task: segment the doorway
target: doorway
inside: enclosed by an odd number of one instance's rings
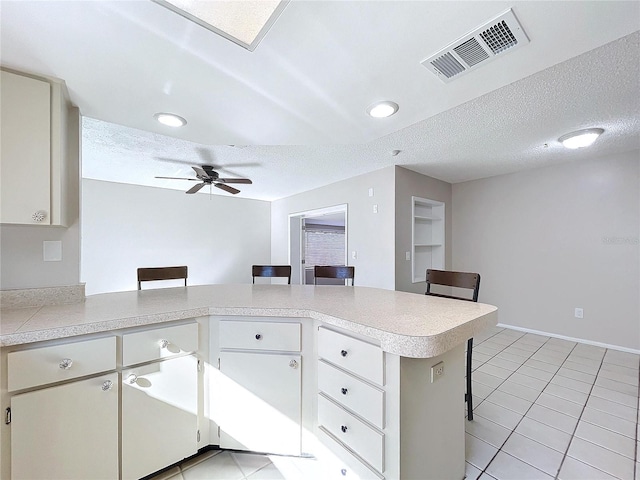
[[[313,269],[315,265],[347,265],[347,204],[324,208],[296,213],[289,215],[289,258],[292,269],[291,284],[314,284]]]

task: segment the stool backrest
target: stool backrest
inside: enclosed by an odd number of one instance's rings
[[[255,285],[255,277],[284,277],[288,279],[288,284],[291,284],[291,265],[252,265],[252,272],[253,282]]]
[[[161,267],[137,268],[138,290],[141,290],[141,282],[163,280],[184,279],[184,285],[187,286],[187,281],[188,271],[187,266],[175,266],[171,267]]]
[[[355,267],[351,266],[314,266],[314,284],[317,284],[317,278],[323,278],[342,279],[346,280],[351,279],[351,286],[354,286]]]
[[[426,290],[425,295],[428,295],[477,302],[480,283],[480,274],[476,273],[448,271],[442,270],[427,269],[426,274]],[[472,297],[468,298],[457,296],[435,293],[431,292],[431,285],[440,285],[460,288],[464,288],[472,290]]]

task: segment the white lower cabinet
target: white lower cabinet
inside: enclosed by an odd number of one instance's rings
[[[122,478],[127,480],[140,478],[197,453],[197,360],[194,354],[123,370],[122,378]]]
[[[11,478],[15,480],[60,479],[72,480],[101,479],[111,480],[118,478],[118,405],[119,385],[117,372],[109,374],[13,396],[11,400],[12,421],[11,426]]]
[[[219,423],[221,430],[220,447],[270,453],[297,455],[301,453],[301,354],[233,352],[220,352],[221,393]]]
[[[300,455],[302,442],[302,359],[301,352],[302,326],[300,322],[283,319],[251,319],[219,320],[219,372],[217,385],[218,395],[218,411],[214,413],[220,428],[220,447],[225,448],[247,450],[257,452],[294,455]]]

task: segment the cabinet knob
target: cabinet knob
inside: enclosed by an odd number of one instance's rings
[[[162,348],[167,348],[170,342],[169,341],[165,339],[161,339],[158,343],[161,349]]]
[[[39,211],[34,212],[32,216],[32,220],[36,222],[41,222],[46,218],[47,214],[47,212],[42,210],[37,210]]]
[[[111,380],[108,380],[104,381],[101,387],[102,390],[105,391],[109,391],[111,390],[113,386],[113,382]]]
[[[296,369],[298,366],[298,362],[294,359],[293,359],[289,362],[289,366],[294,369]]]
[[[132,373],[127,377],[126,382],[132,385],[136,383],[138,378],[136,374]]]
[[[348,353],[346,350],[341,350],[341,355],[342,357],[346,357]]]
[[[341,392],[343,395],[347,395],[348,391],[348,389],[346,388],[341,388]]]
[[[344,433],[346,433],[348,429],[347,426],[343,425],[341,427],[341,431]]]
[[[255,337],[256,340],[261,340],[262,336],[261,334],[256,334]]]
[[[73,361],[72,360],[68,358],[64,358],[59,364],[59,368],[62,369],[66,370],[70,369],[73,363]]]

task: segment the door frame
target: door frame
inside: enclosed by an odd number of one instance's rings
[[[288,226],[289,230],[288,234],[289,242],[288,249],[289,263],[292,267],[292,272],[291,283],[304,285],[304,265],[302,262],[302,255],[304,248],[303,239],[304,239],[302,226],[303,224],[302,220],[308,218],[315,218],[331,214],[344,213],[345,233],[345,246],[344,251],[345,257],[344,264],[348,265],[348,204],[339,204],[337,205],[299,212],[292,213],[288,215]]]

